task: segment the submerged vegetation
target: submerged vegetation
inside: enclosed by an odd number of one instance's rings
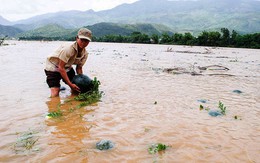
[[[13,146],[13,150],[17,153],[20,152],[24,152],[32,150],[34,151],[38,151],[39,149],[34,147],[39,138],[36,134],[39,132],[33,131],[26,131],[28,132],[18,133],[17,132],[18,137],[16,141]]]

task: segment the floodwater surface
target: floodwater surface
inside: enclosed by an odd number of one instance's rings
[[[7,41],[9,45],[0,47],[0,74],[1,78],[0,93],[0,139],[0,162],[88,162],[92,163],[117,162],[140,162],[144,163],[161,162],[244,162],[252,163],[260,161],[260,50],[248,49],[178,46],[168,45],[152,45],[134,44],[90,43],[87,48],[90,54],[83,71],[91,78],[96,77],[101,82],[100,91],[104,91],[100,102],[79,109],[75,109],[79,103],[74,101],[68,101],[74,97],[70,92],[70,88],[63,83],[61,84],[67,89],[60,93],[60,97],[49,99],[50,91],[45,81],[44,68],[46,57],[55,50],[63,42]],[[107,150],[96,150],[96,143],[101,140],[111,140],[114,144],[114,148]],[[166,150],[154,153],[149,153],[149,147],[158,142],[167,146]],[[215,117],[208,115],[210,111],[220,111],[219,103],[223,104],[226,109],[223,115]],[[58,118],[46,118],[47,113],[58,110],[62,111],[63,115]]]

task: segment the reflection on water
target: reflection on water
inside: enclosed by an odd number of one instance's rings
[[[159,45],[92,43],[88,46],[90,55],[84,70],[87,75],[101,81],[100,89],[105,93],[99,103],[79,109],[75,108],[80,102],[70,101],[73,97],[70,93],[70,89],[65,85],[66,89],[56,98],[48,98],[49,90],[45,80],[45,75],[43,71],[45,58],[49,54],[59,46],[62,42],[23,42],[14,41],[8,46],[0,47],[1,78],[0,93],[1,124],[0,133],[1,140],[0,145],[0,162],[257,162],[259,158],[260,144],[260,110],[260,69],[259,50],[245,49],[198,47]],[[36,150],[26,150],[22,152],[14,152],[12,145],[19,140],[20,133],[25,133],[33,130],[38,139],[34,145]],[[105,151],[97,150],[94,145],[101,140],[110,140],[115,143],[115,148]],[[148,149],[154,143],[162,143],[170,146],[165,152],[154,154],[149,154]],[[219,100],[227,107],[226,116],[211,117],[207,110],[218,110]],[[59,118],[46,119],[47,113],[59,110],[64,114]],[[208,109],[200,110],[200,105]],[[240,90],[240,94],[233,90]],[[34,50],[30,47],[39,47]],[[191,72],[200,73],[195,75]]]
[[[88,138],[90,128],[95,124],[87,121],[84,115],[87,114],[91,114],[92,110],[76,110],[77,103],[74,101],[65,102],[67,101],[62,102],[60,98],[56,97],[57,98],[50,98],[50,101],[46,101],[49,111],[49,113],[54,111],[61,110],[63,116],[56,118],[50,118],[45,121],[47,126],[51,132],[51,134],[47,141],[51,147],[51,151],[49,148],[47,155],[41,159],[45,161],[54,160],[58,157],[60,161],[65,160],[67,161],[72,160],[77,160],[79,154],[82,150],[86,149],[86,145],[84,145],[84,139]]]

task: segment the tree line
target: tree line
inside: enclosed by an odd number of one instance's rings
[[[168,34],[170,33],[156,34],[149,35],[139,32],[134,32],[129,35],[114,35],[116,34],[105,35],[101,37],[93,37],[93,41],[100,42],[105,42],[128,43],[134,43],[157,44],[164,44],[179,45],[202,46],[228,47],[243,48],[249,48],[260,49],[260,33],[248,34],[241,35],[234,30],[230,31],[226,28],[221,28],[220,32],[218,31],[204,31],[200,33],[197,37],[193,36],[190,32],[184,33],[178,33]],[[28,37],[20,37],[19,40],[44,40],[48,41],[59,40],[71,41],[75,40],[75,37],[66,37],[68,38],[60,37],[52,37],[34,36]]]
[[[164,33],[160,35],[154,34],[150,36],[146,34],[139,32],[133,32],[130,36],[114,35],[107,35],[97,38],[92,39],[97,42],[107,42],[130,43],[141,43],[164,44],[181,45],[200,46],[207,46],[226,47],[247,48],[251,48],[260,49],[260,33],[240,35],[234,29],[231,33],[227,28],[221,28],[221,32],[215,31],[204,31],[196,37],[192,35],[192,34],[188,32],[183,34],[181,33],[176,33],[172,34]]]

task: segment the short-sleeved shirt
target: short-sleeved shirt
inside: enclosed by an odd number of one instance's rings
[[[66,63],[65,66],[66,71],[69,71],[72,66],[73,65],[77,65],[82,67],[85,63],[88,57],[88,54],[85,48],[84,48],[80,54],[78,54],[78,46],[76,40],[73,44],[69,43],[71,44],[66,43],[62,45],[51,55],[47,57],[45,70],[54,72],[58,72],[58,69],[59,59]]]

